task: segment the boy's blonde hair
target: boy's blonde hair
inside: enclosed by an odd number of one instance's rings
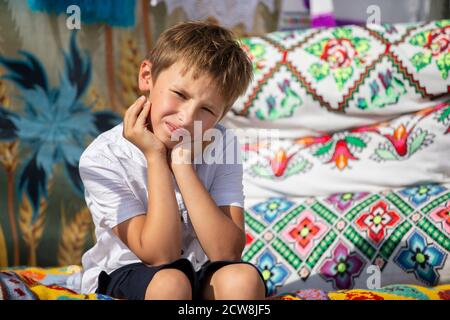
[[[160,73],[171,66],[176,62],[181,61],[185,64],[185,71],[192,67],[194,72],[194,78],[198,77],[202,72],[211,76],[215,81],[220,93],[227,103],[221,118],[227,113],[236,99],[244,94],[253,76],[252,69],[252,63],[235,38],[231,31],[208,22],[190,21],[177,24],[162,33],[155,46],[146,58],[152,63],[152,77],[155,82]]]

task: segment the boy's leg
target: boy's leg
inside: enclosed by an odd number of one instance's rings
[[[267,289],[262,275],[256,266],[248,262],[240,261],[217,261],[206,264],[199,272],[199,291],[196,295],[196,299],[217,300],[227,300],[231,299],[242,300],[264,300],[267,296]]]
[[[121,299],[139,300],[150,299],[179,299],[186,300],[192,297],[192,289],[197,281],[195,272],[189,260],[185,259],[180,259],[171,263],[158,266],[148,266],[142,263],[136,263],[128,265],[116,270],[109,275],[104,272],[100,273],[98,288],[96,292]]]
[[[145,295],[145,300],[192,300],[192,286],[189,279],[184,272],[174,268],[166,268],[162,269],[155,274],[150,282],[147,287]]]

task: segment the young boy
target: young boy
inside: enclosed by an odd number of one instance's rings
[[[252,77],[252,65],[227,29],[201,22],[187,22],[175,26],[163,33],[148,58],[141,63],[138,82],[140,90],[148,94],[138,99],[126,112],[122,123],[97,137],[87,148],[80,158],[79,171],[85,187],[85,198],[95,224],[96,244],[83,255],[82,293],[95,292],[126,299],[264,299],[268,294],[262,275],[254,265],[240,260],[245,243],[243,207],[242,165],[240,161],[208,164],[196,161],[206,147],[223,146],[217,151],[222,154],[235,151],[240,157],[235,136],[218,123],[225,115],[237,98],[244,93]],[[216,139],[210,143],[202,141],[199,148],[179,143],[177,137],[195,137],[194,122],[201,125],[201,134],[212,128],[220,130],[224,140]]]

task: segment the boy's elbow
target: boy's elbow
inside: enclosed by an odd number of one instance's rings
[[[163,250],[160,247],[158,251],[156,248],[150,248],[142,245],[139,251],[140,252],[139,259],[143,261],[145,264],[152,265],[161,265],[170,263],[175,261],[181,258],[181,250],[174,249],[170,250],[167,249]]]
[[[175,261],[181,258],[181,242],[176,245],[173,243],[169,246],[163,246],[164,244],[159,243],[155,243],[154,239],[148,239],[140,238],[140,246],[138,258],[146,264],[151,265],[161,265],[170,263]]]

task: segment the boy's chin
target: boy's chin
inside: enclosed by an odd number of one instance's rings
[[[166,137],[162,138],[158,137],[168,150],[172,150],[178,143],[177,141],[172,141],[171,142],[170,137]]]

